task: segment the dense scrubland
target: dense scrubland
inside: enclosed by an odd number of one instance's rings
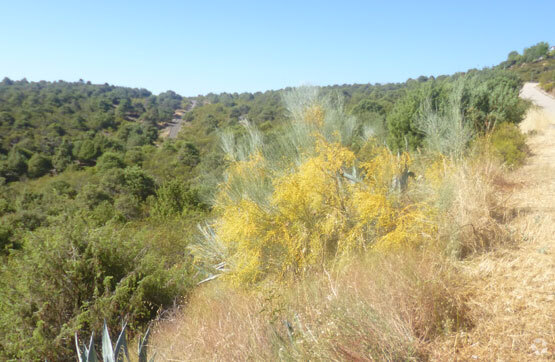
[[[126,320],[132,338],[158,317],[152,342],[159,359],[384,359],[395,360],[428,359],[432,341],[454,331],[472,329],[474,321],[468,310],[464,276],[458,270],[457,262],[512,241],[513,236],[504,225],[510,212],[499,189],[505,171],[523,164],[528,149],[518,126],[530,104],[517,97],[523,80],[538,79],[547,91],[553,82],[553,56],[542,42],[494,68],[390,84],[304,87],[250,94],[210,94],[194,98],[198,105],[184,116],[185,124],[177,140],[159,138],[159,131],[178,109],[184,109],[193,99],[168,92],[155,96],[144,90],[85,83],[13,81],[5,78],[0,85],[0,358],[66,360],[75,358],[73,335],[87,336],[101,330],[104,319],[113,333]]]

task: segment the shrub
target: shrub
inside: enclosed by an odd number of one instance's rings
[[[445,85],[437,81],[430,81],[409,90],[404,96],[396,102],[392,110],[387,117],[387,123],[389,132],[388,143],[393,149],[399,150],[414,149],[421,146],[424,135],[419,128],[418,121],[420,117],[421,108],[424,101],[429,101],[432,111],[440,111],[447,95]]]
[[[62,143],[58,148],[53,156],[52,163],[57,172],[62,172],[71,164],[72,160],[72,146],[65,138]]]
[[[192,143],[186,142],[181,147],[179,150],[178,157],[179,160],[182,164],[191,168],[195,167],[200,161],[200,154],[198,150]]]
[[[521,82],[515,74],[506,71],[492,70],[469,73],[465,78],[462,100],[463,115],[473,126],[475,131],[480,132],[487,132],[492,130],[499,124],[503,122],[518,123],[523,120],[527,107],[526,102],[519,98],[519,93],[521,86]]]
[[[28,163],[28,168],[27,172],[29,176],[33,178],[37,178],[46,174],[51,170],[52,164],[50,159],[40,154],[33,154]]]
[[[410,164],[409,154],[396,156],[383,147],[377,147],[371,152],[374,156],[366,162],[357,163],[353,152],[346,145],[352,144],[356,121],[343,113],[341,107],[331,99],[319,96],[317,90],[308,87],[285,95],[292,118],[284,133],[272,144],[266,144],[256,129],[247,124],[247,135],[236,143],[230,135],[223,139],[230,161],[225,180],[220,186],[221,192],[216,196],[215,210],[219,218],[212,224],[216,241],[224,246],[227,257],[225,261],[231,278],[242,283],[254,283],[271,274],[282,276],[301,273],[313,267],[322,267],[334,260],[368,248],[386,249],[418,245],[432,238],[435,232],[431,219],[433,215],[425,205],[399,202],[399,189],[391,189],[392,179],[399,178]]]
[[[21,210],[11,215],[10,214],[11,224],[15,227],[27,230],[32,231],[42,226],[47,224],[46,214],[45,216],[39,209],[34,209],[32,210]]]
[[[5,196],[4,196],[0,198],[0,216],[2,216],[10,212],[11,212],[15,211],[13,203],[10,199]],[[5,192],[4,189],[0,189],[3,192]]]
[[[99,157],[97,161],[96,167],[101,170],[104,170],[114,168],[123,168],[125,165],[119,154],[114,153],[112,152],[106,152]]]
[[[475,133],[483,133],[493,130],[497,124],[504,122],[519,123],[523,118],[527,107],[526,102],[519,98],[519,93],[521,82],[516,75],[506,71],[494,70],[485,70],[479,72],[475,71],[458,78],[454,78],[449,81],[427,81],[409,89],[406,94],[397,101],[387,117],[387,121],[389,134],[388,141],[389,146],[396,150],[413,149],[421,147],[426,135],[430,131],[423,128],[427,124],[445,125],[445,122],[436,122],[441,119],[454,120],[453,126],[459,127],[460,131],[452,132],[446,125],[444,129],[437,129],[433,132],[441,136],[448,136],[457,133],[463,135],[471,131]],[[445,145],[450,144],[443,137],[433,142],[442,141]],[[456,120],[461,120],[462,127],[456,126]],[[451,112],[454,108],[456,113]]]
[[[520,131],[516,125],[509,123],[502,123],[491,133],[490,140],[495,152],[509,168],[516,167],[523,164],[528,152],[528,148],[526,144],[526,137]]]
[[[133,149],[128,149],[125,154],[124,161],[128,164],[141,166],[144,159],[144,155],[141,149],[139,148],[131,148]]]
[[[92,210],[101,203],[105,201],[112,202],[111,196],[103,190],[100,186],[90,183],[82,188],[78,194],[77,197],[78,202],[88,209]]]
[[[127,167],[124,171],[125,186],[128,191],[134,196],[143,201],[150,195],[154,194],[155,190],[155,184],[154,179],[138,166],[133,166],[131,167]]]
[[[471,124],[463,117],[462,100],[463,82],[458,82],[455,86],[450,95],[449,100],[442,112],[432,110],[432,103],[430,99],[425,100],[421,106],[419,118],[417,122],[417,126],[424,135],[424,146],[430,151],[454,158],[461,158],[465,151],[473,136],[473,129]]]
[[[177,216],[191,212],[206,210],[206,206],[201,202],[197,191],[193,189],[183,180],[176,179],[168,181],[161,185],[156,191],[156,195],[151,210],[154,215],[164,217]]]
[[[99,152],[99,148],[97,144],[96,144],[91,140],[83,140],[76,143],[72,151],[74,156],[79,160],[83,162],[90,162],[94,160],[98,156]]]
[[[128,220],[140,217],[141,211],[139,202],[134,196],[124,194],[115,199],[114,206],[115,209],[124,220]]]
[[[76,192],[71,185],[67,182],[63,180],[57,180],[50,183],[49,187],[51,191],[55,192],[56,195],[63,196],[67,196],[71,198],[75,197],[76,193]]]
[[[48,229],[42,228],[26,236],[19,258],[10,259],[0,272],[0,359],[35,360],[69,360],[74,358],[74,332],[90,333],[101,328],[104,318],[112,329],[118,328],[122,316],[127,316],[129,328],[133,331],[155,317],[160,308],[171,306],[175,298],[183,296],[191,286],[191,271],[186,262],[170,264],[171,255],[165,255],[162,249],[149,246],[149,236],[134,237],[127,229],[118,231],[108,228],[91,229],[78,218],[73,218],[64,225]],[[14,303],[15,300],[26,300],[28,303]]]
[[[20,175],[24,174],[27,170],[27,162],[28,158],[27,153],[17,148],[13,148],[8,154],[7,163],[7,176],[13,179]]]
[[[5,225],[0,225],[0,255],[4,253],[6,249],[8,249],[11,245],[11,238],[13,234],[12,230],[9,226]]]

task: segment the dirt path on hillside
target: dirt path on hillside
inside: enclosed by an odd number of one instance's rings
[[[527,82],[529,83],[525,83],[520,93],[520,97],[530,100],[545,111],[552,117],[555,118],[555,99],[549,95],[539,88],[538,83]]]
[[[459,333],[442,346],[437,360],[453,360],[520,361],[555,360],[555,113],[551,116],[541,115],[544,119],[540,122],[533,118],[540,116],[536,110],[521,124],[524,130],[536,129],[538,133],[528,138],[531,155],[525,166],[510,174],[509,182],[516,186],[511,197],[511,205],[515,205],[516,217],[506,226],[515,239],[515,245],[507,246],[464,262],[463,270],[472,282],[466,286],[471,293],[470,304],[471,312],[475,319],[475,327],[466,333]],[[524,96],[535,101],[539,94],[543,106],[555,110],[555,99],[548,97],[529,85],[523,90]]]
[[[175,113],[173,118],[161,132],[161,137],[164,138],[169,137],[167,138],[173,139],[177,138],[177,136],[182,127],[184,122],[185,122],[183,118],[185,114],[193,110],[197,105],[197,100],[192,100],[190,104],[183,110],[177,110],[182,112],[182,114]]]

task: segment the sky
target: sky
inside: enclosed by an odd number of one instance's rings
[[[544,41],[555,44],[555,0],[499,1],[325,1],[240,1],[117,1],[50,1],[0,0],[0,78],[39,80],[87,81],[148,89],[154,93],[172,90],[184,96],[224,92],[254,92],[305,84],[320,85],[400,82],[423,75],[438,75],[495,65],[504,60],[508,53]]]

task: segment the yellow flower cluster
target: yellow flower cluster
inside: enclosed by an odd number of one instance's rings
[[[233,269],[230,275],[234,280],[244,283],[253,283],[271,273],[280,276],[301,272],[313,266],[321,266],[330,261],[369,248],[387,249],[421,244],[432,238],[436,232],[433,221],[433,210],[422,204],[405,204],[398,202],[396,193],[391,191],[391,181],[410,165],[411,160],[408,154],[394,155],[384,147],[377,147],[373,152],[374,157],[366,162],[358,164],[354,152],[338,143],[327,141],[316,133],[316,145],[309,158],[297,167],[291,166],[289,171],[273,175],[268,171],[262,155],[256,152],[249,161],[237,162],[228,169],[228,182],[241,177],[270,177],[272,190],[268,200],[264,205],[245,197],[238,201],[225,196],[226,184],[223,189],[218,206],[219,217],[214,225],[216,233],[231,251]],[[306,122],[323,119],[324,115],[317,109],[307,109]],[[344,176],[345,171],[359,169],[362,176],[357,181]]]
[[[313,105],[306,108],[304,115],[304,119],[307,123],[315,126],[319,128],[323,126],[323,124],[325,117],[325,112],[321,106],[317,105]]]

